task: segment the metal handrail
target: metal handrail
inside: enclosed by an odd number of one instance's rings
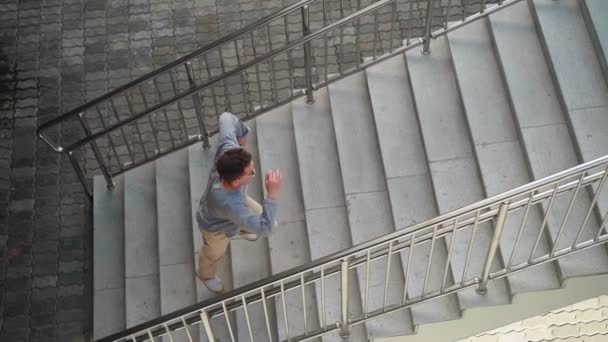
[[[83,169],[74,156],[74,152],[90,147],[94,158],[105,178],[109,188],[113,187],[113,177],[175,151],[201,141],[208,147],[208,137],[217,133],[217,129],[208,129],[202,108],[200,95],[210,89],[212,94],[214,117],[221,113],[219,100],[224,99],[227,109],[231,107],[229,90],[226,81],[232,77],[241,77],[240,84],[245,102],[246,121],[306,94],[308,104],[314,101],[313,91],[393,56],[422,44],[424,52],[428,52],[428,42],[432,39],[522,0],[497,1],[491,8],[483,1],[480,8],[473,15],[466,16],[466,5],[462,11],[462,19],[455,21],[450,20],[453,8],[457,2],[449,3],[439,29],[431,32],[435,24],[432,14],[437,0],[410,0],[407,33],[398,37],[404,40],[404,46],[394,46],[396,0],[380,0],[347,16],[344,12],[343,4],[340,0],[340,18],[332,23],[326,11],[326,0],[302,0],[284,9],[274,13],[226,37],[177,60],[40,126],[37,131],[39,137],[57,152],[66,153],[76,170],[77,175],[89,193]],[[293,71],[289,70],[290,95],[280,100],[274,67],[276,58],[286,53],[289,60],[297,48],[304,48],[304,67],[305,89],[295,89]],[[340,45],[336,56],[345,57],[342,31],[349,25],[355,26],[356,46],[355,66],[346,69],[340,62],[337,73],[328,73],[328,34],[339,30]],[[52,140],[45,132],[51,128],[73,118],[78,118],[84,137],[65,146]],[[362,53],[358,39],[365,34],[360,31],[361,20],[367,15],[374,15],[373,42],[373,52]],[[376,22],[379,10],[392,5],[389,45],[388,49],[382,47],[382,38]],[[265,63],[271,63],[272,104],[267,105],[263,103],[259,69]],[[421,3],[426,4],[426,19],[424,35],[412,33],[413,7]],[[194,138],[190,137],[183,108],[179,105],[192,98],[198,128]],[[171,146],[162,149],[156,127],[159,123],[151,119],[152,114],[163,112]],[[274,48],[270,33],[270,23],[284,20],[286,40],[283,45]],[[257,80],[258,105],[251,113],[250,106],[255,104],[244,80],[244,74],[255,68]],[[299,9],[302,23],[301,37],[293,40],[289,39],[287,16],[296,14]],[[247,37],[251,37],[254,58],[249,61],[241,61],[238,50],[238,40]],[[174,139],[167,110],[176,103],[178,107],[178,124],[186,137]],[[323,27],[311,33],[310,12],[311,6],[320,4],[323,8]],[[139,122],[147,118],[157,147],[151,152],[146,148]],[[255,30],[265,28],[268,34],[268,51],[260,55],[256,54]],[[323,39],[324,65],[314,65],[311,42],[316,39]],[[238,65],[230,69],[226,67],[222,55],[222,47],[234,45]],[[207,56],[214,52],[219,53],[222,73],[212,77]],[[166,75],[170,77],[172,97],[163,100],[157,79]],[[201,74],[198,81],[192,65],[204,57],[208,77],[204,82]],[[186,73],[189,87],[181,92],[175,80],[182,67]],[[142,88],[148,83],[153,83],[155,102],[150,104]],[[121,118],[114,102],[120,100],[127,103],[126,118]],[[124,130],[135,126],[134,140],[130,142]],[[100,110],[101,105],[108,106],[107,115],[114,115],[105,120]],[[229,93],[218,97],[215,93],[216,88],[221,86]],[[91,129],[90,120],[101,122],[101,129]],[[143,110],[134,109],[135,98],[143,102]],[[106,142],[107,160],[103,156],[101,143]],[[136,146],[143,152],[144,157],[137,158]],[[128,151],[128,158],[119,154],[121,149]],[[381,55],[377,54],[377,40],[381,48]],[[319,80],[313,82],[315,71]],[[118,138],[113,139],[112,134],[119,134]],[[324,72],[324,79],[320,73],[321,68]],[[89,110],[95,114],[88,115]],[[118,148],[116,140],[120,141]]]
[[[353,326],[428,301],[453,294],[474,286],[481,295],[488,291],[488,283],[508,276],[608,242],[608,207],[599,208],[598,202],[608,178],[608,155],[569,169],[403,229],[256,282],[99,340],[98,342],[141,341],[154,337],[173,334],[177,331],[191,328],[204,321],[201,330],[213,341],[218,325],[213,324],[214,319],[229,323],[231,313],[245,311],[256,303],[263,303],[265,316],[256,318],[269,324],[267,301],[271,298],[283,301],[289,294],[300,293],[305,297],[305,287],[315,286],[323,306],[323,315],[318,329],[294,332],[286,338],[291,341],[303,341],[334,332],[346,337]],[[356,315],[348,307],[349,272],[356,272],[366,279],[365,297],[375,294],[367,288],[371,263],[385,271],[384,290],[379,289],[384,298],[382,307],[365,309]],[[432,289],[427,285],[435,242],[449,239],[450,243],[441,287]],[[415,249],[424,244],[431,244],[422,291],[413,294],[409,288],[411,261],[417,256]],[[403,297],[395,301],[387,300],[389,289],[390,259],[409,254],[403,270],[406,282],[396,290],[403,291]],[[458,279],[450,265],[455,235],[467,231],[472,232],[467,242],[468,248],[462,277]],[[327,321],[324,314],[326,298],[341,298],[341,309],[337,325]],[[467,272],[474,248],[484,249],[488,247],[484,258],[483,269]],[[511,251],[503,250],[498,253],[501,234],[510,229],[517,232],[517,239]],[[530,253],[522,247],[521,236],[524,230],[538,228],[537,239]],[[560,227],[558,232],[549,233],[551,250],[539,256],[538,242],[545,234],[545,226]],[[566,224],[574,207],[585,220],[579,225]],[[491,235],[490,246],[485,246],[474,238],[484,230]],[[551,206],[558,202],[568,207],[564,217],[551,211]],[[332,290],[326,287],[332,277],[339,277],[340,286]],[[542,219],[534,220],[528,214],[533,211],[543,212]],[[517,225],[506,225],[507,218],[513,215],[518,218]],[[518,251],[526,255],[522,262],[513,257]],[[569,231],[570,241],[563,237],[565,230]],[[502,264],[497,270],[492,268],[498,261]],[[564,248],[559,248],[559,242],[567,242]],[[301,308],[306,316],[306,304]],[[247,326],[252,318],[246,316]],[[533,225],[542,221],[540,227]],[[454,278],[448,281],[452,273]]]

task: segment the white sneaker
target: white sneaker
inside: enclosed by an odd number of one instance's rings
[[[238,235],[239,238],[249,241],[255,241],[257,240],[259,236],[256,234],[243,231],[240,231]]]
[[[211,291],[219,294],[223,292],[224,288],[222,283],[220,279],[216,276],[214,278],[210,279],[202,279],[202,281],[207,288]]]

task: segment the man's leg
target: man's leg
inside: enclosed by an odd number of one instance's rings
[[[202,251],[199,255],[199,265],[197,273],[199,278],[202,280],[209,289],[215,292],[223,292],[223,287],[216,275],[217,263],[224,257],[230,240],[222,233],[214,233],[201,229],[203,244]]]

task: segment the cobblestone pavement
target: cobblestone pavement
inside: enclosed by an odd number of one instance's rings
[[[0,5],[0,341],[89,341],[91,329],[91,287],[92,283],[91,236],[91,207],[69,162],[47,147],[35,134],[37,126],[185,54],[295,1],[289,0],[1,0]],[[264,64],[256,74],[248,74],[245,79],[249,92],[261,83],[263,89],[256,96],[261,104],[272,96],[273,91],[289,93],[289,72],[293,73],[296,85],[303,83],[302,58],[293,58],[291,64],[278,57],[276,65]],[[328,73],[353,64],[353,27],[338,35],[330,35]],[[275,44],[285,40],[284,28],[302,27],[298,13],[282,24],[270,25],[270,39]],[[69,141],[79,134],[78,121],[64,123],[54,134],[61,141]],[[369,53],[372,44],[370,18],[361,21],[362,51]],[[318,28],[323,13],[311,7],[312,28]],[[313,57],[319,59],[324,52],[324,43],[313,41]],[[401,10],[396,30],[404,30],[410,25],[402,20],[410,14]],[[381,12],[378,18],[386,33],[391,16]],[[251,43],[242,42],[242,54],[253,56]],[[264,85],[272,83],[268,71],[275,67],[275,89]],[[215,105],[208,98],[203,104],[206,110],[214,111]],[[234,62],[235,56],[226,55],[224,61],[227,65]],[[352,12],[357,0],[345,1]],[[210,71],[217,74],[219,67],[217,59]],[[96,164],[92,162],[84,169],[95,172]],[[328,4],[329,12],[336,14],[337,6]],[[338,40],[350,54],[336,48]],[[234,92],[236,98],[243,95],[242,90]],[[337,51],[344,54],[341,61],[337,57]],[[292,53],[303,57],[301,49]],[[152,137],[147,137],[145,143],[152,144]],[[326,72],[319,69],[315,78]],[[262,34],[256,40],[269,39]],[[223,84],[216,91],[223,92]]]

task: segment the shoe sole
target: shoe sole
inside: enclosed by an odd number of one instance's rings
[[[203,283],[208,290],[212,292],[217,294],[221,294],[224,293],[225,289],[223,287],[221,291],[216,291],[212,289],[208,286],[207,285],[205,281],[201,278],[197,272],[195,272],[195,276]]]

